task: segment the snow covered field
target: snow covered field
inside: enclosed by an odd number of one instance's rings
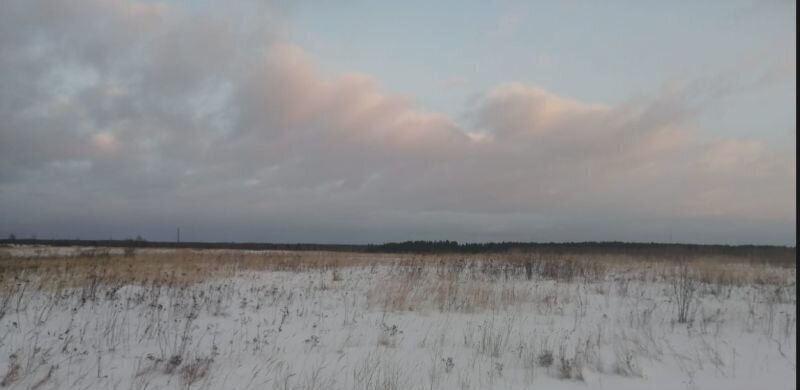
[[[541,256],[526,254],[470,255],[383,255],[356,253],[138,250],[134,253],[89,248],[47,249],[29,248],[0,248],[0,387],[14,389],[437,389],[796,389],[796,268],[765,265],[724,258],[661,260],[595,256]]]

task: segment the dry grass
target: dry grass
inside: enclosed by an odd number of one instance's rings
[[[196,250],[186,249],[165,251],[161,250],[139,250],[132,254],[116,253],[108,250],[80,251],[74,256],[54,255],[19,257],[11,256],[7,248],[0,248],[0,288],[11,288],[17,281],[34,282],[38,289],[53,287],[82,287],[93,283],[114,284],[120,283],[131,284],[187,285],[199,282],[230,277],[244,271],[302,271],[318,269],[332,269],[394,262],[397,256],[338,252],[240,251],[232,250]]]
[[[609,273],[631,275],[640,280],[665,278],[680,263],[686,263],[697,280],[707,284],[740,286],[749,283],[768,285],[785,285],[790,279],[785,269],[765,266],[735,258],[709,257],[679,259],[600,255],[544,255],[533,253],[516,253],[469,255],[374,254],[370,253],[215,250],[167,250],[139,249],[132,253],[104,248],[77,249],[70,255],[51,255],[45,250],[39,250],[28,256],[12,255],[11,247],[0,248],[0,289],[12,289],[21,282],[31,282],[36,289],[78,287],[96,284],[132,284],[187,285],[203,281],[230,277],[244,271],[288,271],[333,270],[333,282],[342,281],[342,268],[363,266],[392,265],[399,277],[394,277],[391,285],[384,287],[380,298],[370,297],[374,304],[377,299],[392,308],[408,308],[407,301],[431,296],[440,308],[447,309],[465,303],[452,301],[459,287],[457,282],[466,276],[494,282],[504,280],[524,278],[529,270],[540,278],[567,282],[577,279],[586,282],[599,282]],[[468,295],[475,297],[475,301],[466,304],[481,307],[493,301],[481,286],[472,284]],[[437,285],[416,289],[415,284],[423,278],[425,272],[436,272]],[[520,291],[504,291],[501,301],[508,305]]]
[[[124,349],[147,344],[149,348],[140,350],[131,388],[147,388],[147,382],[168,378],[183,388],[217,388],[233,362],[267,361],[252,374],[252,387],[323,389],[342,378],[331,361],[317,361],[310,371],[272,358],[289,356],[284,348],[294,348],[294,356],[366,346],[362,338],[380,324],[376,338],[368,341],[375,350],[362,361],[352,360],[346,371],[349,388],[376,389],[409,388],[403,381],[420,379],[393,358],[413,348],[431,352],[425,379],[432,389],[457,380],[463,388],[496,388],[524,369],[524,380],[530,387],[536,375],[583,382],[585,372],[641,377],[640,359],[663,359],[673,346],[660,342],[668,336],[690,337],[709,357],[691,357],[730,373],[736,367],[713,341],[729,341],[731,332],[758,333],[782,348],[792,344],[796,328],[794,270],[728,258],[638,258],[626,256],[544,255],[525,253],[469,255],[398,255],[361,253],[209,250],[162,250],[110,251],[98,248],[51,255],[45,250],[24,257],[0,247],[0,320],[5,322],[0,338],[17,344],[5,344],[0,385],[47,389],[69,375],[70,362],[52,356],[80,356],[89,347],[99,359],[88,375],[102,384],[109,364]],[[444,322],[421,331],[410,326],[430,323],[437,318]],[[420,322],[394,321],[408,317]],[[779,348],[782,359],[794,364]],[[95,332],[84,340],[84,330]],[[227,325],[211,329],[212,322]]]

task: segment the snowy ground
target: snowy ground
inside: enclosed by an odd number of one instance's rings
[[[0,387],[15,389],[564,389],[796,389],[796,269],[731,262],[715,259],[678,262],[629,259],[544,258],[506,255],[446,257],[318,253],[204,251],[139,251],[130,258],[114,252],[100,253],[0,248]],[[687,321],[678,321],[682,302]]]

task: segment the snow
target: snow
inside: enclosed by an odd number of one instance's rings
[[[678,323],[670,264],[611,268],[599,277],[548,278],[536,273],[531,281],[523,274],[486,273],[479,260],[471,261],[470,266],[454,271],[432,263],[421,268],[404,266],[402,262],[350,266],[309,268],[292,271],[239,269],[234,275],[212,276],[196,284],[145,283],[69,286],[40,283],[44,275],[24,273],[23,278],[2,280],[0,331],[0,383],[11,389],[530,389],[713,389],[796,388],[796,270],[777,270],[787,278],[771,285],[752,281],[726,284],[697,283],[690,323]]]

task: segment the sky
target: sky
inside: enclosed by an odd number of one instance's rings
[[[359,0],[317,1],[4,0],[0,5],[0,234],[18,237],[173,240],[179,226],[182,240],[347,243],[357,244],[423,239],[469,241],[618,241],[796,245],[796,3],[784,0],[678,1],[497,1],[386,2]]]

